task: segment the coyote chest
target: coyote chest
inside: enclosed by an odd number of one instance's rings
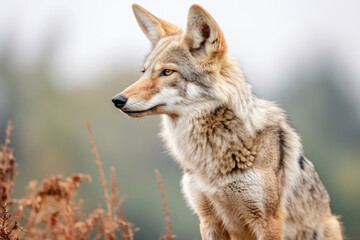
[[[283,171],[281,160],[282,155],[280,146],[281,132],[277,126],[269,126],[258,132],[253,136],[247,136],[243,131],[242,123],[229,108],[221,107],[204,116],[192,118],[192,120],[181,122],[174,122],[164,119],[163,136],[176,159],[185,171],[182,182],[184,193],[190,205],[195,212],[220,216],[222,222],[226,224],[229,229],[240,236],[248,236],[246,230],[239,230],[239,226],[245,225],[250,220],[260,219],[270,212],[277,211],[277,205],[273,202],[278,202],[281,195],[281,187],[275,187],[273,179],[277,179],[279,186],[283,185]]]
[[[196,117],[186,120],[175,120],[165,119],[164,122],[163,136],[173,154],[184,170],[191,173],[195,173],[211,182],[213,179],[243,172],[253,167],[255,159],[265,154],[270,154],[274,155],[275,159],[280,155],[279,147],[273,146],[265,141],[268,138],[272,144],[278,139],[276,127],[270,127],[252,136],[247,135],[242,130],[243,128],[241,120],[229,109],[225,107],[220,107],[203,116]],[[270,135],[276,135],[274,139]]]

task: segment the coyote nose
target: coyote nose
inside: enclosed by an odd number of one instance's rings
[[[112,102],[114,103],[115,107],[119,108],[120,109],[125,105],[128,99],[122,95],[116,95],[116,96],[112,98]]]

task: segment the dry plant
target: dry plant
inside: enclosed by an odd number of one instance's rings
[[[11,132],[13,128],[10,120],[8,123],[5,133],[6,133],[5,140],[4,144],[0,146],[1,147],[0,156],[0,240],[10,240],[19,239],[19,234],[23,231],[16,221],[12,221],[11,216],[7,209],[7,204],[10,200],[14,183],[14,179],[16,171],[16,164],[15,159],[13,155],[13,149],[9,148]]]
[[[15,159],[13,155],[13,149],[9,148],[11,132],[13,128],[12,125],[11,121],[8,121],[8,124],[5,133],[6,133],[4,145],[1,145],[0,160],[0,206],[4,206],[5,203],[10,199],[14,183],[14,179],[16,171],[16,164]]]
[[[116,239],[115,231],[121,227],[122,231],[122,236],[124,240],[133,240],[134,233],[137,229],[133,225],[133,224],[127,221],[122,211],[121,206],[120,194],[119,193],[116,182],[116,176],[115,169],[111,167],[111,195],[108,194],[107,180],[104,173],[101,162],[99,153],[97,149],[94,135],[89,121],[86,121],[86,123],[91,139],[92,150],[95,156],[95,161],[98,167],[99,172],[101,179],[102,185],[104,190],[104,194],[107,206],[107,212],[103,221],[102,220],[101,228],[104,236],[109,240]]]
[[[88,175],[77,173],[70,177],[65,178],[61,176],[51,176],[43,180],[41,184],[36,181],[30,181],[28,185],[28,192],[23,198],[17,199],[11,198],[17,164],[13,155],[13,149],[9,148],[12,125],[9,120],[6,132],[5,145],[1,145],[0,158],[0,240],[16,240],[20,239],[39,240],[47,239],[66,240],[104,239],[109,240],[117,239],[117,231],[121,236],[123,240],[134,240],[134,234],[138,229],[126,219],[121,208],[121,204],[127,196],[121,198],[117,185],[115,169],[112,166],[110,177],[110,193],[108,189],[108,181],[104,173],[99,153],[97,149],[93,132],[88,121],[86,123],[90,135],[92,150],[95,156],[95,161],[98,167],[104,193],[106,204],[106,210],[100,207],[96,209],[89,214],[85,213],[82,208],[82,200],[76,200],[75,196],[79,187],[84,180],[91,181],[91,177]],[[164,214],[167,225],[167,234],[160,238],[170,240],[176,236],[172,234],[170,220],[160,174],[156,171],[163,202]],[[11,216],[8,209],[12,209],[14,216]],[[23,227],[19,227],[20,222]]]
[[[158,182],[159,188],[163,202],[162,204],[163,208],[164,218],[165,216],[166,228],[166,233],[165,235],[161,234],[160,239],[167,240],[171,240],[177,237],[172,232],[170,214],[168,209],[167,204],[165,193],[162,182],[162,179],[159,171],[156,169],[155,171],[157,180]]]
[[[16,221],[13,224],[11,220],[11,214],[10,216],[6,207],[6,204],[5,204],[1,207],[0,218],[0,239],[3,240],[10,240],[17,239],[15,240],[21,239],[17,236],[23,231],[24,231],[18,224]]]

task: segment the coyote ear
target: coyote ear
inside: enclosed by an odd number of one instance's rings
[[[199,58],[209,57],[209,58],[217,56],[220,57],[226,53],[227,48],[223,34],[221,30],[215,20],[211,17],[209,13],[205,10],[199,5],[195,4],[190,7],[188,14],[186,30],[184,35],[182,41],[189,49],[193,56]]]
[[[182,32],[183,31],[179,28],[167,22],[156,17],[146,10],[140,6],[136,4],[133,4],[132,7],[134,14],[139,25],[144,33],[150,41],[154,47],[160,39],[166,36],[174,35]]]

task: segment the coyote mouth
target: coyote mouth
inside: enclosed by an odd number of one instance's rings
[[[129,114],[140,113],[144,113],[150,111],[155,110],[160,107],[167,105],[165,104],[159,104],[155,106],[145,110],[137,111],[131,111],[123,110],[124,113]]]

